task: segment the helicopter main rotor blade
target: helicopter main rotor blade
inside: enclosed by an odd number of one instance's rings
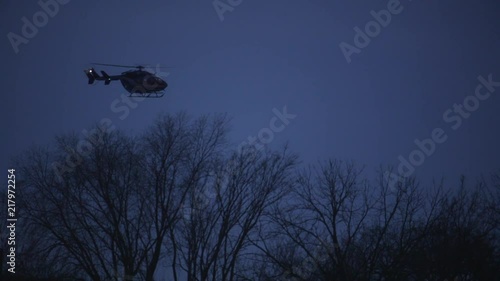
[[[116,67],[131,68],[138,68],[142,66],[131,66],[121,65],[109,64],[95,63],[91,63],[95,65],[109,66]]]
[[[158,66],[146,64],[142,64],[142,65],[135,66],[138,68],[140,67],[144,68],[157,69],[177,68],[178,67],[172,66],[162,66],[156,65]]]
[[[128,65],[123,65],[109,64],[95,63],[91,63],[95,65],[107,66],[116,67],[126,68],[130,68],[145,69],[147,68],[152,69],[162,69],[175,68],[177,67],[159,66],[151,66],[146,64],[146,66],[142,65],[132,65],[134,66]]]

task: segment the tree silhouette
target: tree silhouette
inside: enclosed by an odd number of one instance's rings
[[[176,253],[174,261],[174,265],[178,265],[187,272],[189,281],[200,280],[236,280],[240,274],[237,265],[244,260],[247,255],[251,237],[258,231],[263,222],[263,218],[269,210],[291,188],[291,181],[290,172],[296,161],[296,157],[288,154],[286,150],[282,153],[256,152],[252,150],[245,150],[241,153],[233,153],[226,159],[216,162],[206,180],[195,189],[186,203],[190,210],[176,229],[172,231],[171,237],[176,246]]]
[[[274,213],[272,228],[255,243],[261,251],[247,280],[330,280],[351,281],[392,280],[499,280],[498,237],[499,231],[497,203],[485,183],[481,181],[473,188],[467,187],[463,181],[458,189],[445,189],[441,183],[431,189],[426,189],[418,184],[415,178],[400,182],[394,187],[384,180],[384,173],[380,173],[379,180],[372,184],[362,178],[361,170],[353,164],[332,160],[299,174],[296,189],[282,204],[281,208]]]
[[[401,179],[395,186],[385,180],[386,172],[381,172],[375,182],[365,179],[362,168],[352,163],[332,160],[305,168],[299,167],[299,158],[286,147],[282,150],[257,150],[249,145],[235,152],[227,140],[229,119],[224,115],[207,115],[195,118],[180,113],[160,115],[142,134],[130,135],[97,126],[84,138],[70,134],[57,137],[53,145],[29,149],[17,159],[19,217],[24,221],[18,232],[22,245],[18,250],[20,275],[1,275],[20,280],[57,280],[75,278],[83,280],[155,280],[163,264],[169,264],[173,280],[204,281],[270,280],[309,281],[331,281],[500,280],[500,173],[493,175],[491,183],[481,179],[471,186],[462,178],[458,187],[445,188],[443,181],[430,187],[421,185],[415,178]],[[61,174],[54,164],[69,160],[73,163]]]
[[[51,248],[64,251],[66,263],[73,264],[82,269],[91,280],[113,280],[137,278],[145,280],[152,280],[160,259],[164,256],[165,237],[181,217],[182,206],[186,196],[204,176],[206,166],[210,165],[211,155],[222,145],[225,134],[225,116],[205,117],[192,121],[184,114],[161,116],[143,136],[129,137],[117,132],[108,132],[98,128],[87,139],[91,146],[85,153],[72,149],[78,145],[79,139],[70,135],[57,138],[57,145],[53,152],[46,149],[33,149],[18,162],[26,179],[24,196],[31,198],[28,207],[30,224],[47,230],[47,241]],[[50,168],[50,163],[67,158],[66,153],[71,153],[78,161],[78,165],[64,174],[61,181],[54,170]]]

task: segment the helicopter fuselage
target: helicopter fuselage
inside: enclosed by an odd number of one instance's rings
[[[105,72],[101,70],[102,76],[97,73],[93,68],[84,71],[89,79],[87,84],[92,84],[96,81],[104,81],[105,85],[109,85],[111,81],[119,80],[124,88],[131,94],[141,94],[141,95],[161,92],[166,89],[168,85],[165,81],[153,74],[147,71],[141,69],[137,70],[132,70],[124,72],[120,75],[116,75],[110,76]]]
[[[143,70],[137,70],[131,71],[123,72],[119,79],[124,88],[130,93],[140,93],[138,94],[147,93],[153,93],[163,91],[168,85],[165,81],[155,75]]]

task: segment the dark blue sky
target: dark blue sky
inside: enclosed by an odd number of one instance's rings
[[[58,134],[74,131],[79,134],[103,118],[109,118],[116,127],[131,132],[139,132],[161,112],[176,112],[184,110],[194,115],[226,111],[233,117],[231,139],[236,144],[268,127],[275,108],[297,115],[283,131],[274,135],[273,146],[288,141],[307,163],[329,157],[357,161],[373,171],[380,164],[399,165],[398,155],[407,158],[417,147],[413,140],[429,138],[434,128],[442,128],[448,138],[415,170],[417,175],[456,177],[460,172],[473,176],[500,168],[499,129],[500,87],[489,97],[479,102],[479,106],[455,131],[451,127],[456,123],[443,119],[443,114],[475,91],[479,75],[500,81],[500,41],[498,16],[500,5],[497,1],[400,1],[402,9],[359,54],[353,54],[351,63],[347,62],[339,46],[342,41],[354,46],[355,26],[362,28],[373,18],[369,11],[385,9],[390,1],[256,1],[244,0],[221,21],[211,1],[110,1],[69,1],[25,44],[19,44],[17,55],[9,39],[10,31],[22,37],[23,16],[33,22],[33,15],[43,9],[36,1],[7,1],[0,2],[0,33],[4,35],[0,44],[4,72],[0,79],[3,90],[1,147],[2,169],[9,168],[6,158],[15,155],[32,144],[47,144]],[[119,83],[88,85],[83,71],[91,62],[175,66],[166,78],[169,84],[164,98],[141,101],[123,120],[111,106],[125,92]],[[96,67],[111,74],[125,70]]]

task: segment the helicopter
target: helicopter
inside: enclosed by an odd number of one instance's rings
[[[135,68],[138,70],[131,70],[123,72],[118,75],[108,75],[105,71],[101,71],[101,76],[93,67],[85,70],[84,71],[88,79],[88,84],[92,84],[96,81],[104,81],[104,85],[109,85],[111,81],[119,80],[124,88],[130,93],[129,97],[136,97],[159,98],[164,96],[164,90],[169,86],[166,82],[154,74],[144,70],[145,66],[131,66],[108,64],[92,63],[96,65],[129,68]]]

